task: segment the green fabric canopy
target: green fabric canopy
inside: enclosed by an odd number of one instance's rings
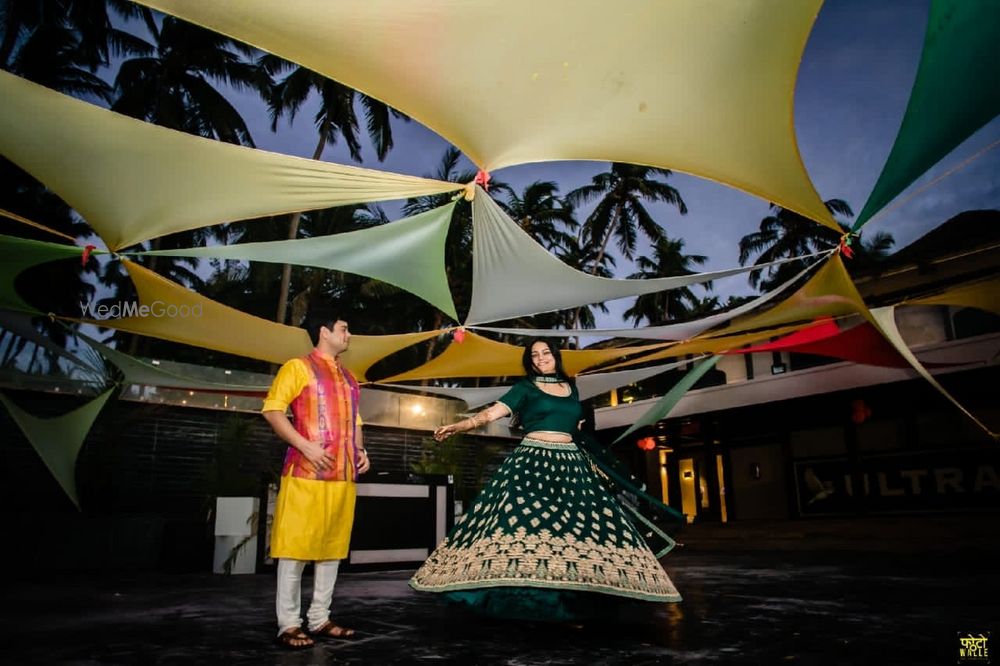
[[[81,407],[60,416],[52,418],[39,418],[27,413],[0,393],[0,401],[7,409],[26,437],[35,449],[67,495],[79,509],[80,505],[77,495],[75,476],[75,466],[79,451],[94,422],[104,405],[115,390],[111,388]]]
[[[633,432],[645,426],[653,424],[667,416],[685,394],[702,376],[716,365],[720,359],[722,355],[715,355],[701,361],[696,365],[629,428],[615,439],[615,444]]]
[[[0,307],[8,309],[40,314],[38,310],[27,303],[17,294],[14,285],[16,277],[26,269],[43,263],[71,257],[78,257],[82,254],[83,248],[67,245],[0,235]]]
[[[445,267],[445,244],[455,202],[451,202],[439,208],[393,222],[356,231],[313,238],[146,252],[135,254],[206,257],[311,266],[359,274],[386,282],[417,295],[438,308],[457,322],[458,318],[448,285]]]
[[[906,111],[894,144],[880,177],[853,227],[854,232],[932,166],[1000,112],[1000,3],[993,0],[933,0],[919,68]]]

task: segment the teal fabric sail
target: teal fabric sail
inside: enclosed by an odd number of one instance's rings
[[[899,132],[883,170],[869,198],[852,228],[856,232],[881,209],[931,167],[1000,112],[1000,41],[997,37],[1000,26],[1000,2],[988,0],[932,0],[927,30],[917,75]]]

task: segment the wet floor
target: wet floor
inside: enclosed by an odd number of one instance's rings
[[[137,575],[62,576],[60,581],[14,581],[5,591],[2,662],[14,664],[172,664],[209,663],[242,664],[602,664],[957,664],[957,632],[993,631],[993,640],[1000,640],[1000,563],[987,553],[973,557],[939,551],[915,555],[904,552],[865,553],[810,551],[701,552],[688,548],[664,558],[666,569],[685,598],[680,604],[651,607],[616,621],[592,622],[579,626],[483,619],[445,604],[436,596],[413,592],[405,583],[411,571],[342,574],[334,598],[334,619],[359,631],[354,641],[327,641],[305,651],[289,652],[273,646],[273,576]]]

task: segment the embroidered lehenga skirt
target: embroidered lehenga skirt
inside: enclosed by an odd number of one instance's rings
[[[556,444],[527,439],[506,459],[467,512],[411,579],[410,585],[417,590],[443,593],[452,600],[494,615],[532,619],[569,619],[593,614],[596,601],[605,605],[612,599],[675,603],[682,599],[664,570],[616,499],[605,489],[587,457],[573,444]]]

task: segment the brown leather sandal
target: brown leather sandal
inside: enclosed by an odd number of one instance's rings
[[[295,627],[287,630],[278,635],[276,639],[278,645],[284,648],[292,650],[305,649],[315,646],[315,641],[299,628]]]
[[[353,637],[356,632],[352,629],[342,627],[329,620],[315,630],[311,630],[310,634],[315,637],[328,638],[347,639]]]

